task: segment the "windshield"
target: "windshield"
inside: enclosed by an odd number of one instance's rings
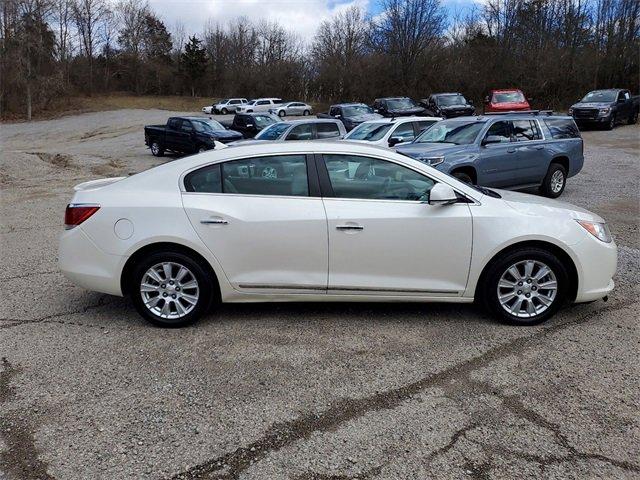
[[[387,108],[391,110],[400,109],[412,108],[416,106],[415,102],[409,98],[400,98],[398,99],[391,99],[386,101],[387,105]]]
[[[524,102],[525,98],[522,92],[518,91],[512,92],[498,92],[493,94],[493,98],[492,103],[517,103]]]
[[[617,98],[617,92],[613,91],[609,91],[603,90],[605,91],[593,91],[588,93],[582,100],[582,102],[587,102],[610,103],[615,102]]]
[[[223,99],[219,101],[218,104],[224,104],[228,103],[229,100],[227,99]]]
[[[464,96],[460,95],[448,95],[444,96],[436,97],[437,105],[441,106],[467,105],[467,102]]]
[[[249,101],[246,105],[254,105],[256,104],[256,100],[251,100],[253,101]]]
[[[192,120],[194,127],[197,132],[210,132],[214,131],[225,130],[225,127],[218,122],[214,120],[210,119],[204,120]]]
[[[357,105],[351,106],[343,107],[344,116],[348,117],[352,117],[361,115],[374,113],[372,108],[368,106],[364,105]]]
[[[259,127],[265,127],[274,123],[278,121],[277,120],[270,116],[266,115],[258,115],[253,117],[255,124]]]
[[[273,124],[263,130],[257,135],[256,134],[255,139],[264,140],[276,140],[289,128],[291,124],[283,122]]]
[[[357,140],[376,141],[384,137],[386,133],[390,130],[392,124],[388,123],[365,123],[357,127],[348,134],[345,139]]]
[[[449,143],[459,145],[467,145],[474,142],[483,126],[485,122],[477,121],[444,120],[436,123],[417,138],[414,143]]]

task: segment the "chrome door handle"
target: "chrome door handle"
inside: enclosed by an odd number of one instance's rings
[[[363,226],[357,225],[337,225],[336,228],[338,230],[363,230],[364,228]]]
[[[212,219],[210,220],[201,220],[200,223],[203,224],[221,224],[225,225],[229,223],[227,220],[221,219]]]

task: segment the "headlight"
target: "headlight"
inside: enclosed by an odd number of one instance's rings
[[[591,222],[580,220],[576,220],[582,227],[599,240],[605,243],[611,243],[612,239],[610,231],[606,223]]]
[[[609,114],[611,109],[609,108],[603,108],[599,110],[599,114],[602,116],[607,115]]]
[[[442,157],[423,157],[419,159],[421,161],[433,167],[438,165],[444,162],[444,157],[440,156]]]

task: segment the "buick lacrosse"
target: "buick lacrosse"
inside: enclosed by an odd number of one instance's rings
[[[577,207],[532,195],[474,187],[422,163],[386,149],[347,142],[298,142],[288,141],[213,150],[167,163],[130,177],[95,180],[78,185],[65,214],[65,230],[60,238],[59,266],[71,281],[85,288],[114,295],[130,295],[138,312],[155,325],[174,327],[192,323],[220,302],[330,301],[479,302],[500,321],[523,325],[541,323],[565,304],[603,299],[612,290],[618,252],[603,218]]]

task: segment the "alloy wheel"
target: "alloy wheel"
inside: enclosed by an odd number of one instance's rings
[[[497,288],[497,295],[501,306],[508,313],[519,318],[531,318],[541,314],[551,307],[558,294],[558,284],[556,276],[552,269],[542,262],[535,260],[523,260],[512,265],[501,275]]]
[[[142,277],[139,289],[144,304],[149,311],[160,318],[172,320],[180,319],[190,313],[198,303],[200,290],[196,277],[187,267],[175,262],[161,262],[148,269]]]
[[[153,142],[151,146],[152,155],[157,156],[160,150],[159,146],[157,142]]]
[[[564,173],[560,170],[556,170],[553,174],[551,178],[550,185],[552,192],[557,194],[557,193],[561,192],[565,182],[565,178]]]

